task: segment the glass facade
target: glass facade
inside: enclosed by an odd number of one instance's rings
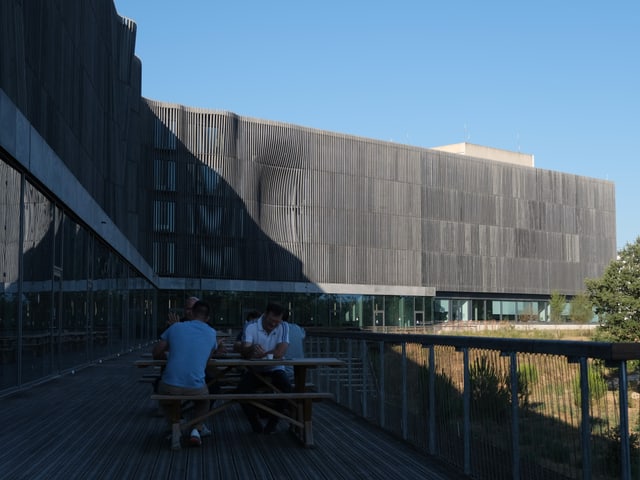
[[[388,328],[410,330],[444,322],[489,321],[544,322],[548,320],[548,301],[522,301],[479,299],[456,299],[409,296],[332,294],[324,293],[251,292],[191,289],[187,290],[167,290],[158,292],[158,331],[164,330],[168,312],[183,314],[182,306],[187,297],[196,296],[212,304],[210,322],[215,328],[223,330],[240,328],[248,312],[252,310],[262,310],[269,301],[278,302],[290,311],[290,321],[306,327],[361,329]]]
[[[4,161],[0,161],[0,215],[5,234],[0,237],[0,258],[2,281],[0,296],[0,390],[12,389],[77,367],[106,356],[130,349],[156,338],[153,307],[156,294],[153,286],[96,236],[20,172]]]

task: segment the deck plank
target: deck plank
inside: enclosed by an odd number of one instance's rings
[[[362,420],[330,401],[319,402],[314,407],[314,430],[315,448],[304,449],[281,421],[280,430],[273,435],[257,435],[252,432],[237,404],[208,424],[214,435],[203,439],[203,447],[172,452],[165,437],[169,426],[157,414],[157,405],[150,399],[151,385],[138,382],[144,371],[131,366],[141,353],[134,352],[92,366],[16,393],[0,398],[0,445],[0,476],[4,479],[35,479],[104,478],[140,479],[149,478],[197,478],[306,480],[417,478],[436,479],[465,478]]]

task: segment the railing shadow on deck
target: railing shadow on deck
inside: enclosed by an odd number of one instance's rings
[[[317,370],[314,380],[322,389],[334,392],[338,403],[423,451],[448,463],[474,478],[501,479],[568,479],[628,479],[639,474],[638,421],[640,410],[637,378],[627,373],[629,361],[640,359],[640,344],[543,340],[333,331],[308,331],[305,347],[308,355],[341,357],[347,361],[345,369]]]

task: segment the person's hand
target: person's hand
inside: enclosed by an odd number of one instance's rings
[[[215,352],[217,354],[223,354],[227,353],[227,349],[222,339],[221,339],[219,340],[218,341],[217,348]]]
[[[169,312],[168,315],[167,325],[170,326],[175,323],[179,322],[180,318],[178,314],[174,312]]]
[[[254,344],[252,348],[252,356],[255,358],[261,358],[265,356],[266,352],[261,345],[257,344]]]

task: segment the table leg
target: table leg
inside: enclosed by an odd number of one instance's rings
[[[314,446],[313,432],[312,427],[312,407],[313,403],[311,399],[306,399],[299,403],[303,403],[303,418],[304,430],[303,434],[304,436],[303,441],[305,447],[310,448]]]
[[[301,423],[302,427],[297,429],[296,433],[300,441],[307,445],[307,440],[308,432],[311,436],[311,431],[310,420],[307,424],[306,417],[307,416],[306,409],[306,401],[296,401],[296,419]],[[304,393],[306,389],[306,380],[307,366],[297,365],[294,368],[294,379],[295,385],[293,390],[297,393]],[[312,436],[311,437],[311,443],[313,443]]]
[[[180,422],[176,423],[173,423],[172,426],[171,449],[174,450],[181,450],[181,442],[182,432]]]

